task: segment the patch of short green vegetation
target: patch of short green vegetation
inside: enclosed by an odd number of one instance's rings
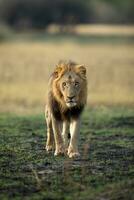
[[[76,199],[81,200],[90,200],[107,199],[114,200],[118,199],[125,200],[134,199],[134,144],[134,115],[133,108],[117,107],[95,107],[88,109],[84,112],[80,138],[80,142],[79,146],[81,154],[81,158],[76,160],[72,160],[66,157],[54,157],[52,153],[48,153],[44,150],[44,146],[46,139],[46,125],[44,122],[44,116],[40,115],[26,116],[19,116],[11,114],[0,114],[0,200],[12,199],[19,200],[17,199],[34,200],[40,199],[59,200],[72,200]]]

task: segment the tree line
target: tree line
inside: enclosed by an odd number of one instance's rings
[[[45,29],[48,25],[52,24],[67,25],[73,25],[81,23],[124,23],[126,24],[134,22],[134,0],[0,0],[0,23],[5,24],[12,27],[17,29],[30,28],[41,29],[41,28]]]

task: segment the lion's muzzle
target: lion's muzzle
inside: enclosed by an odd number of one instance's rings
[[[68,96],[66,100],[66,103],[67,107],[73,107],[77,105],[77,103],[75,97],[76,96]]]

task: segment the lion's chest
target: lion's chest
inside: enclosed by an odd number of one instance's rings
[[[72,119],[77,119],[79,117],[83,110],[84,106],[84,105],[72,107],[73,108],[69,108],[64,111],[62,111],[60,106],[58,102],[57,102],[55,98],[52,98],[51,101],[50,106],[51,104],[51,111],[56,120],[61,121],[66,120],[70,121]]]

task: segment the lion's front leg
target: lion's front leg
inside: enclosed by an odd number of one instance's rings
[[[46,105],[45,118],[46,116],[47,130],[47,135],[46,148],[45,146],[46,150],[47,151],[51,151],[53,149],[54,145],[54,139],[52,127],[52,122],[51,115],[48,108],[47,107]]]
[[[58,121],[53,117],[52,118],[52,123],[54,135],[55,143],[55,153],[54,154],[55,156],[64,154],[65,152],[64,153],[64,148],[61,132],[61,123]]]
[[[46,147],[46,151],[51,151],[53,149],[54,145],[54,138],[52,129],[52,125],[51,122],[50,122],[47,127],[47,138]]]
[[[80,155],[78,149],[78,141],[79,137],[80,123],[80,118],[79,118],[75,120],[72,120],[70,126],[70,131],[71,137],[69,146],[68,151],[68,156],[71,158],[75,157],[79,157]]]
[[[69,126],[69,122],[67,121],[63,121],[62,132],[62,136],[63,140],[66,153],[67,153],[68,144],[68,140]]]

